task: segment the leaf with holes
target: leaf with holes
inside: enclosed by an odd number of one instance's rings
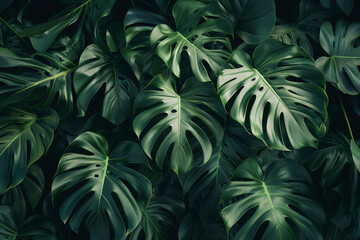
[[[209,161],[205,164],[192,169],[192,170],[182,176],[184,194],[189,194],[190,202],[195,203],[203,193],[209,191],[213,194],[211,196],[219,201],[223,185],[228,181],[238,165],[240,164],[242,160],[251,157],[256,158],[256,151],[252,149],[265,147],[263,143],[258,139],[249,135],[241,125],[235,121],[229,119],[227,125],[225,126],[225,130],[223,138],[220,144],[214,149]]]
[[[233,240],[244,239],[322,239],[322,235],[318,225],[325,223],[325,216],[320,204],[310,198],[312,195],[311,182],[311,178],[307,171],[301,164],[285,159],[278,159],[264,166],[260,166],[255,159],[250,158],[244,161],[237,169],[234,173],[231,181],[224,186],[221,201],[223,207],[220,212],[228,231],[240,220],[242,223]]]
[[[45,181],[43,173],[40,167],[34,164],[29,167],[26,177],[20,184],[13,188],[8,191],[3,195],[0,198],[1,205],[5,205],[12,206],[19,216],[25,217],[26,211],[26,206],[29,205],[33,210],[37,206],[41,198],[44,189]]]
[[[130,236],[129,240],[136,240],[141,239],[142,233],[146,236],[145,239],[148,240],[176,239],[177,235],[177,228],[184,214],[185,206],[182,200],[179,196],[171,195],[162,195],[160,196],[154,196],[152,197],[148,206],[146,209],[142,209],[143,215],[141,223],[138,227]]]
[[[222,124],[225,119],[225,113],[221,104],[211,83],[200,82],[194,78],[190,78],[185,82],[180,91],[177,91],[176,82],[173,78],[165,74],[156,76],[142,92],[137,97],[134,104],[134,111],[137,114],[133,122],[134,131],[141,140],[141,145],[148,156],[156,160],[157,164],[162,167],[168,154],[170,154],[170,167],[178,174],[182,174],[190,169],[194,163],[194,150],[190,141],[199,144],[203,155],[202,162],[207,162],[212,154],[212,150],[211,137],[214,137],[217,144],[222,140],[223,130]]]
[[[327,96],[325,92],[325,82],[321,73],[316,67],[310,56],[300,47],[288,45],[270,38],[255,48],[252,60],[244,51],[234,51],[226,67],[218,77],[218,93],[224,105],[230,105],[230,116],[249,129],[254,135],[262,140],[271,148],[282,150],[296,149],[308,146],[316,147],[318,141],[325,133],[325,126],[323,122],[327,119]]]
[[[54,226],[51,222],[51,220],[46,218],[45,216],[39,215],[32,216],[26,219],[23,218],[17,214],[13,207],[7,206],[0,206],[0,239],[9,240],[30,240],[34,239],[39,240],[56,240],[55,230]]]
[[[97,44],[92,44],[85,49],[80,58],[79,66],[74,75],[74,87],[78,97],[78,106],[84,111],[86,111],[96,92],[98,92],[103,85],[105,85],[105,90],[102,111],[102,116],[114,124],[119,125],[125,120],[131,116],[132,110],[132,103],[138,92],[137,85],[133,82],[134,76],[122,56],[114,56],[109,52],[101,48]]]
[[[355,22],[350,24],[342,20],[341,20],[336,23],[335,31],[334,31],[330,22],[326,22],[321,26],[320,35],[320,41],[322,48],[326,51],[329,56],[323,56],[317,59],[316,63],[318,67],[324,74],[326,81],[330,82],[345,94],[356,95],[360,93],[360,23]]]
[[[182,53],[186,53],[189,58],[191,68],[196,78],[202,81],[210,81],[206,66],[204,63],[208,64],[216,75],[219,71],[222,63],[225,62],[229,55],[228,51],[231,47],[229,40],[226,36],[232,33],[231,27],[229,22],[219,17],[220,11],[218,7],[214,4],[206,3],[201,1],[185,0],[178,0],[173,7],[173,14],[176,25],[176,30],[172,29],[169,25],[163,24],[157,25],[153,30],[150,37],[150,41],[155,50],[155,52],[166,64],[171,71],[178,77],[180,77],[180,66]],[[215,44],[219,44],[222,46],[214,48]]]
[[[277,20],[277,24],[274,28],[272,33],[270,34],[271,38],[281,41],[287,44],[292,44],[297,45],[303,48],[309,55],[313,56],[313,50],[314,40],[317,44],[319,40],[319,31],[321,24],[330,19],[334,17],[337,13],[336,11],[327,9],[322,7],[320,3],[309,0],[301,0],[298,7],[296,17],[293,22],[289,22],[279,19]]]
[[[110,149],[108,143],[104,137],[98,134],[90,132],[85,132],[79,136],[70,144],[65,153],[60,160],[55,178],[52,184],[52,192],[55,203],[60,203],[60,218],[65,223],[69,221],[70,227],[77,233],[82,223],[90,233],[90,240],[101,239],[110,239],[110,236],[114,236],[114,239],[120,239],[133,231],[139,224],[142,216],[140,205],[146,207],[150,198],[151,190],[151,184],[148,179],[127,165],[136,165],[145,164],[147,161],[146,157],[139,145],[134,142],[126,141],[120,142]]]
[[[71,52],[67,54],[60,52],[55,52],[47,54],[38,53],[37,56],[43,61],[39,61],[33,58],[21,57],[10,50],[5,48],[0,48],[0,68],[2,68],[0,74],[0,91],[1,97],[0,102],[1,108],[13,103],[27,101],[39,107],[52,105],[58,111],[60,116],[65,117],[69,115],[73,110],[72,81],[71,73],[75,72],[76,66],[76,55]],[[24,70],[18,73],[15,70],[21,68]]]
[[[6,108],[0,112],[0,161],[2,165],[0,169],[0,195],[17,185],[25,178],[28,167],[41,157],[50,146],[53,140],[54,130],[57,126],[58,122],[58,116],[53,110],[49,109],[40,111],[36,114],[28,110],[16,108]]]

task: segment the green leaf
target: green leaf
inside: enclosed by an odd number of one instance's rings
[[[155,50],[155,52],[166,64],[171,71],[178,77],[180,77],[180,65],[182,57],[182,52],[188,55],[191,67],[195,77],[202,81],[210,81],[205,63],[209,66],[216,75],[220,71],[221,63],[225,62],[229,55],[227,49],[232,49],[229,40],[226,36],[232,33],[231,27],[228,21],[218,17],[220,13],[218,7],[214,4],[206,4],[205,2],[189,0],[178,0],[173,7],[173,14],[177,28],[174,31],[169,25],[163,24],[157,25],[153,30],[150,37],[150,41]],[[224,47],[210,48],[210,45],[219,44]],[[205,19],[205,22],[200,21]]]
[[[141,140],[141,145],[148,156],[156,160],[157,164],[162,167],[169,151],[170,153],[170,167],[178,174],[182,174],[190,169],[194,163],[194,154],[190,140],[191,139],[200,145],[203,156],[202,162],[207,162],[212,154],[211,136],[215,137],[217,144],[221,141],[223,133],[222,121],[225,119],[225,113],[221,104],[211,83],[200,82],[194,78],[190,78],[185,82],[180,91],[176,90],[176,81],[170,76],[164,74],[156,76],[142,92],[137,97],[134,104],[134,110],[137,115],[133,122],[133,127],[136,134]]]
[[[354,140],[351,140],[350,143],[350,147],[352,154],[354,163],[356,167],[360,174],[360,149],[358,145],[356,144]]]
[[[304,163],[308,166],[311,171],[314,171],[321,168],[322,169],[320,182],[326,191],[325,193],[328,199],[330,199],[330,194],[332,194],[332,190],[338,193],[344,200],[352,212],[356,206],[359,206],[360,196],[357,192],[360,186],[359,174],[356,165],[358,163],[357,158],[352,155],[357,152],[352,152],[351,146],[347,137],[338,132],[330,132],[330,134],[320,141],[317,152],[310,153],[308,157],[304,159]],[[352,146],[354,151],[355,146]]]
[[[57,113],[50,109],[41,111],[36,114],[27,110],[16,108],[6,108],[0,112],[0,160],[1,164],[0,173],[0,194],[4,193],[22,182],[26,175],[27,169],[47,151],[53,140],[54,130],[57,126],[58,122],[58,118]]]
[[[67,47],[69,49],[72,44],[76,44],[80,37],[84,23],[84,21],[88,31],[95,39],[100,37],[99,36],[98,22],[109,14],[116,0],[84,0],[79,2],[80,1],[65,2],[66,4],[70,4],[74,3],[75,5],[69,7],[65,10],[59,13],[46,22],[24,30],[21,34],[22,37],[29,37],[34,49],[39,52],[45,52],[52,44],[60,33],[70,26],[76,23],[80,18],[80,22],[78,25],[74,35]]]
[[[224,15],[228,18],[232,25],[235,33],[241,37],[246,43],[251,44],[258,44],[263,41],[267,39],[273,28],[275,24],[276,18],[275,8],[275,4],[273,0],[216,0],[218,1],[213,0],[214,2],[218,2],[219,6],[223,9]]]
[[[319,31],[321,24],[328,20],[333,18],[338,13],[334,10],[330,10],[323,7],[318,2],[311,0],[301,0],[298,7],[297,11],[296,18],[289,22],[279,19],[277,21],[278,25],[275,26],[270,36],[275,39],[279,40],[285,43],[297,45],[303,48],[309,55],[313,56],[313,50],[314,40],[317,44],[319,41]]]
[[[337,4],[344,13],[349,16],[354,5],[355,1],[356,0],[336,0],[336,2]],[[325,7],[330,8],[332,4],[332,0],[320,0],[321,4]]]
[[[324,74],[326,81],[330,82],[345,94],[356,95],[360,93],[360,72],[359,68],[360,64],[360,49],[357,42],[360,36],[360,23],[355,22],[350,24],[342,20],[341,20],[336,23],[335,31],[334,31],[330,22],[326,22],[321,26],[320,35],[320,44],[329,56],[328,57],[324,56],[320,57],[316,62],[317,66]]]
[[[181,240],[197,239],[198,240],[213,240],[226,239],[226,232],[221,222],[210,222],[203,218],[197,213],[192,209],[183,219],[180,225],[178,233],[178,239]]]
[[[80,58],[79,66],[74,75],[74,87],[78,97],[78,105],[83,111],[87,111],[90,102],[103,85],[105,84],[105,92],[102,110],[102,116],[114,124],[119,125],[131,116],[132,110],[132,103],[138,92],[137,86],[132,79],[134,78],[132,73],[122,56],[114,56],[101,48],[97,44],[92,44],[85,49]]]
[[[126,165],[131,164],[144,164],[147,162],[146,157],[139,145],[130,141],[126,141],[120,142],[110,150],[109,146],[105,138],[98,134],[90,132],[85,132],[76,138],[69,146],[66,152],[60,160],[57,173],[52,185],[52,192],[54,201],[60,203],[60,218],[64,223],[68,221],[72,229],[77,233],[80,227],[83,223],[90,233],[90,240],[105,239],[109,239],[112,233],[115,239],[120,239],[133,231],[140,222],[142,216],[141,212],[140,203],[146,207],[149,200],[151,192],[151,183],[141,174]]]
[[[26,219],[25,220],[17,215],[15,209],[9,206],[0,206],[0,238],[6,240],[28,240],[32,239],[41,240],[56,240],[55,230],[51,222],[45,217],[41,215],[37,215]]]
[[[245,52],[236,50],[229,59],[228,67],[221,72],[218,79],[218,93],[224,105],[230,105],[230,116],[243,125],[250,128],[252,134],[262,140],[271,148],[282,150],[296,149],[308,146],[316,147],[318,141],[325,133],[325,126],[323,122],[327,119],[327,96],[325,92],[325,82],[321,73],[316,67],[310,56],[302,49],[296,46],[291,46],[271,39],[262,43],[255,49],[252,60]]]
[[[34,164],[29,167],[26,177],[20,184],[6,192],[5,194],[0,197],[1,201],[1,205],[5,205],[12,206],[19,216],[25,217],[27,203],[33,210],[37,206],[41,198],[44,189],[45,181],[43,173],[40,167]]]
[[[184,214],[185,205],[182,200],[179,196],[171,195],[163,195],[161,196],[156,196],[152,197],[148,206],[146,209],[142,209],[143,215],[141,223],[135,231],[131,234],[130,239],[135,240],[140,239],[140,234],[142,230],[146,238],[144,239],[149,240],[176,239],[177,235],[177,228]]]
[[[207,191],[211,191],[212,195],[211,196],[219,201],[223,185],[228,182],[236,168],[240,164],[242,160],[251,157],[257,158],[256,151],[251,148],[264,146],[261,141],[256,138],[249,135],[246,131],[239,123],[233,121],[227,123],[222,141],[213,151],[209,161],[205,164],[194,168],[183,176],[183,190],[184,194],[189,194],[190,202],[194,204],[196,200],[199,200],[200,195]]]
[[[225,223],[228,232],[238,221],[242,222],[238,231],[233,239],[254,239],[255,235],[260,239],[322,239],[321,231],[318,228],[318,224],[324,223],[325,217],[324,212],[319,204],[311,199],[311,179],[305,168],[301,165],[295,162],[285,159],[281,159],[273,161],[266,167],[262,167],[257,163],[255,159],[247,159],[240,165],[234,173],[231,181],[224,186],[221,201],[225,206],[221,209],[220,213]],[[259,228],[264,229],[259,234]]]
[[[68,116],[73,110],[72,81],[71,73],[74,72],[77,66],[73,61],[76,60],[72,53],[66,54],[62,52],[58,52],[49,54],[37,54],[46,64],[33,58],[21,57],[10,50],[5,48],[0,48],[0,68],[7,68],[0,72],[0,91],[1,97],[0,102],[3,107],[15,102],[23,102],[25,99],[40,107],[45,106],[54,105],[54,108],[58,110],[61,117]],[[21,72],[16,73],[9,71],[10,70],[22,69]]]

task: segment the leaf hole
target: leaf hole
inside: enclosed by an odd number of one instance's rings
[[[100,176],[97,174],[95,174],[94,177],[97,178]]]
[[[172,113],[176,113],[178,111],[176,109],[172,109],[171,112]]]

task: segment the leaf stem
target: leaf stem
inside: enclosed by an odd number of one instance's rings
[[[347,114],[344,107],[343,103],[339,94],[337,92],[337,95],[340,105],[346,121],[350,135],[352,140],[355,141],[354,138],[351,127],[349,121]]]

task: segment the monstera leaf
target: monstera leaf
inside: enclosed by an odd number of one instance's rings
[[[134,104],[134,110],[137,115],[133,122],[134,131],[141,140],[141,145],[148,156],[156,160],[157,164],[162,167],[169,151],[170,154],[170,167],[178,174],[182,174],[191,168],[194,163],[194,153],[190,142],[192,135],[194,141],[200,145],[203,156],[203,162],[207,162],[212,154],[212,146],[210,136],[214,136],[217,143],[221,140],[223,133],[222,122],[225,118],[225,113],[221,104],[211,83],[200,82],[193,78],[188,79],[181,88],[181,92],[176,90],[176,81],[168,75],[157,75],[142,92],[137,97]]]
[[[55,230],[48,218],[47,220],[44,216],[40,215],[33,216],[27,219],[24,219],[18,216],[12,207],[8,206],[0,206],[0,239],[24,240],[30,240],[34,239],[39,240],[56,240]]]
[[[323,187],[328,191],[334,190],[348,203],[351,210],[352,210],[357,206],[359,206],[360,196],[356,193],[360,186],[359,174],[357,169],[358,159],[353,155],[351,150],[355,148],[355,146],[351,146],[348,139],[342,134],[338,132],[330,132],[330,134],[320,141],[318,151],[310,154],[304,161],[312,172],[320,168],[323,168],[320,182]]]
[[[315,1],[311,0],[301,0],[298,7],[296,17],[293,21],[286,21],[279,19],[277,20],[277,24],[270,35],[272,39],[273,38],[288,44],[292,44],[297,45],[303,48],[309,55],[313,56],[313,47],[314,41],[318,43],[319,37],[319,31],[321,24],[335,16],[337,13],[336,11],[327,9],[321,6],[321,4]]]
[[[59,13],[46,22],[27,29],[21,32],[21,37],[29,37],[34,49],[39,52],[45,52],[51,45],[59,34],[67,28],[80,20],[76,30],[72,38],[67,45],[67,50],[74,44],[78,42],[82,33],[82,29],[85,23],[88,32],[96,38],[98,38],[99,33],[98,24],[101,19],[109,14],[116,0],[81,0],[79,1],[68,1],[63,3],[72,4],[67,9]]]
[[[210,81],[207,70],[207,64],[216,75],[220,69],[222,63],[228,58],[229,54],[226,49],[232,49],[229,40],[226,36],[232,32],[229,22],[219,17],[220,13],[220,9],[214,4],[200,1],[186,0],[178,0],[173,7],[173,14],[176,25],[176,29],[172,29],[169,25],[163,24],[157,25],[153,30],[150,37],[150,41],[155,50],[155,52],[166,64],[171,71],[178,77],[180,77],[180,65],[182,57],[182,53],[186,53],[189,58],[191,68],[195,76],[202,81]],[[214,44],[220,44],[224,47],[210,48]],[[205,22],[201,21],[205,19]]]
[[[145,155],[141,149],[135,142],[125,141],[119,143],[111,149],[104,137],[98,134],[90,132],[85,132],[76,138],[69,146],[66,152],[60,160],[57,173],[52,185],[52,192],[54,201],[60,203],[60,217],[63,222],[69,221],[71,227],[76,233],[83,223],[90,233],[90,239],[110,239],[111,234],[116,239],[120,239],[134,230],[140,222],[142,215],[140,204],[146,207],[150,197],[151,191],[151,183],[141,174],[126,165],[130,164],[133,165],[145,164],[147,160]]]
[[[118,125],[131,116],[132,109],[131,108],[133,100],[138,92],[137,87],[133,81],[132,72],[128,67],[122,56],[113,56],[108,52],[99,47],[98,45],[92,44],[85,49],[80,58],[79,66],[74,75],[74,87],[78,97],[78,104],[82,110],[86,111],[89,105],[96,92],[105,84],[105,93],[102,111],[102,116],[114,124]]]
[[[0,112],[0,162],[2,166],[0,169],[0,194],[19,184],[25,178],[28,167],[41,157],[51,144],[53,139],[54,131],[58,123],[58,115],[51,109],[40,111],[36,114],[27,110],[16,108],[6,108]]]
[[[322,47],[330,57],[320,57],[316,62],[317,66],[324,74],[327,81],[333,84],[344,93],[347,94],[355,95],[360,93],[360,49],[358,40],[360,36],[360,23],[353,23],[349,24],[341,20],[336,23],[335,31],[334,31],[330,22],[326,22],[321,26],[320,37],[320,42]]]
[[[265,167],[260,167],[256,160],[251,158],[244,161],[237,169],[234,173],[230,182],[224,186],[221,199],[221,203],[225,205],[220,212],[228,231],[239,221],[243,222],[233,239],[322,239],[321,232],[316,225],[323,223],[325,219],[324,213],[320,205],[310,198],[312,192],[310,187],[311,181],[310,175],[302,165],[287,159],[283,159],[275,160]]]
[[[176,230],[184,214],[185,205],[184,204],[179,196],[171,195],[163,195],[161,196],[156,196],[152,197],[148,206],[146,209],[142,209],[143,215],[141,223],[137,229],[131,234],[130,239],[133,240],[141,239],[142,233],[146,236],[145,239],[149,240],[176,239],[177,235],[176,234],[177,230]]]
[[[251,148],[255,148],[264,146],[260,140],[249,135],[241,125],[233,120],[234,121],[229,121],[225,127],[224,135],[220,145],[215,148],[209,160],[206,164],[194,168],[183,176],[183,190],[184,194],[189,194],[190,198],[190,201],[194,203],[199,197],[203,193],[207,191],[212,191],[213,193],[212,197],[219,201],[223,185],[230,179],[232,174],[243,159],[246,159],[250,157],[256,158],[256,151]]]
[[[44,61],[39,61],[33,58],[28,58],[19,56],[13,52],[5,48],[0,48],[0,68],[8,68],[0,71],[0,92],[1,96],[0,103],[0,108],[14,102],[22,102],[25,98],[29,101],[31,101],[40,106],[53,104],[57,108],[60,106],[59,112],[61,116],[67,116],[72,112],[73,108],[72,83],[72,78],[71,74],[75,71],[77,65],[72,61],[76,59],[71,52],[67,54],[59,52],[52,54],[36,54]],[[6,70],[20,68],[25,70],[20,73],[16,73]],[[42,63],[46,62],[50,64]]]
[[[26,205],[29,204],[33,210],[40,201],[44,187],[45,181],[43,173],[40,167],[34,164],[29,167],[26,176],[24,180],[18,185],[10,190],[0,197],[1,201],[1,205],[5,205],[12,206],[19,216],[22,214],[22,217],[25,217],[26,211]]]
[[[154,53],[150,43],[150,35],[155,26],[159,24],[163,24],[173,21],[171,14],[171,1],[165,0],[156,0],[153,2],[146,1],[140,1],[144,5],[141,7],[134,7],[130,8],[125,17],[124,21],[126,44],[126,51],[123,51],[137,78],[140,79],[144,77],[144,73],[150,70],[152,65],[155,64],[154,59]]]
[[[291,147],[296,149],[308,146],[316,147],[318,141],[325,133],[325,127],[323,123],[327,117],[327,96],[324,90],[325,82],[322,75],[306,52],[297,46],[291,46],[271,39],[262,43],[255,49],[252,60],[244,51],[234,51],[228,63],[228,67],[221,72],[218,79],[218,93],[224,105],[230,105],[230,116],[246,127],[250,128],[251,132],[266,143],[271,148],[288,151]]]
[[[258,44],[263,41],[267,39],[273,28],[276,20],[275,9],[275,4],[273,0],[213,0],[213,2],[217,2],[222,10],[223,10],[225,15],[231,23],[235,33],[239,35],[246,43],[251,44]]]

